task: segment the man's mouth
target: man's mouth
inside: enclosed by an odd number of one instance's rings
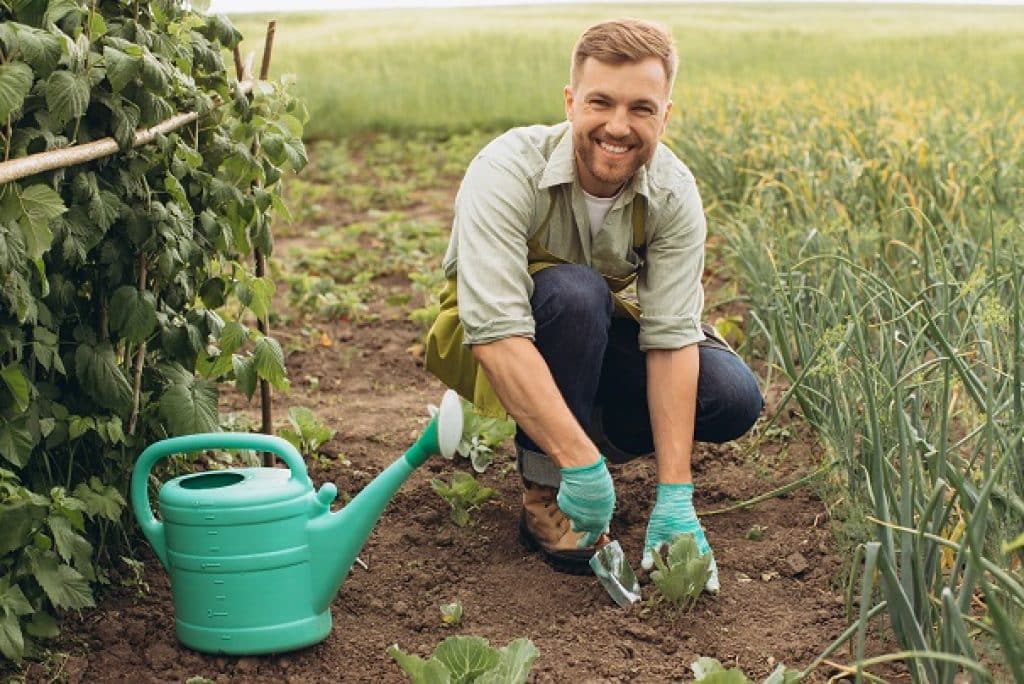
[[[627,145],[615,144],[600,140],[596,142],[601,149],[611,154],[623,154],[632,149]]]

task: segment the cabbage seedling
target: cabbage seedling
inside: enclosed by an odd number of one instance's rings
[[[470,511],[475,510],[495,495],[496,491],[492,488],[480,485],[471,474],[460,471],[453,473],[450,485],[437,478],[431,480],[431,488],[449,503],[451,509],[451,519],[460,527],[465,527],[471,523]]]
[[[654,553],[653,558],[657,569],[651,573],[651,578],[662,596],[678,608],[689,610],[701,594],[710,575],[711,554],[700,555],[693,534],[684,534],[677,537],[669,546],[666,559],[662,559],[660,549]]]
[[[445,626],[459,626],[463,613],[463,607],[460,601],[456,599],[453,603],[441,604],[440,608],[442,624]]]

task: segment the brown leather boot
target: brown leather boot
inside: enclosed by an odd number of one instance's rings
[[[539,552],[546,561],[557,570],[573,574],[587,574],[591,572],[589,561],[596,551],[594,546],[578,548],[577,544],[584,534],[572,531],[570,519],[556,506],[557,488],[550,487],[530,482],[523,479],[523,509],[519,525],[521,539],[525,546],[531,550]]]

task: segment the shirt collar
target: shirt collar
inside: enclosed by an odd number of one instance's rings
[[[539,189],[546,189],[557,185],[573,183],[577,182],[571,123],[566,122],[561,125],[564,129],[561,134],[561,138],[550,155],[539,182]],[[631,201],[634,195],[638,193],[644,195],[649,201],[650,197],[648,162],[637,171],[627,184],[620,195],[624,202]]]

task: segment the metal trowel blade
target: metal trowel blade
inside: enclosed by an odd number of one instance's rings
[[[595,574],[611,598],[621,607],[626,608],[641,598],[639,583],[633,570],[626,559],[625,555],[618,541],[614,540],[603,544],[591,558],[589,563]]]

